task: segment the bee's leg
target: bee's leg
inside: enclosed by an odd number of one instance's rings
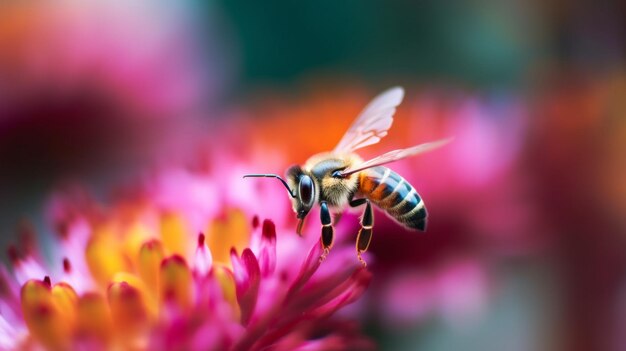
[[[369,200],[365,198],[359,198],[361,199],[356,199],[350,200],[349,205],[352,207],[357,207],[362,205],[368,202]]]
[[[368,249],[370,243],[372,238],[373,229],[373,211],[369,199],[361,199],[353,200],[350,202],[350,206],[355,207],[363,204],[363,203],[367,204],[365,210],[361,219],[361,228],[357,236],[356,247],[358,260],[362,263],[363,267],[366,267],[367,265],[361,255]]]
[[[320,257],[320,261],[323,261],[325,259],[333,245],[334,239],[334,230],[332,226],[331,217],[326,201],[322,201],[320,204],[321,209],[320,213],[320,217],[322,226],[321,239],[321,244],[323,248],[324,252]]]

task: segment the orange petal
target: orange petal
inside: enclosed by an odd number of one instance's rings
[[[137,258],[137,253],[145,242],[151,238],[154,237],[153,233],[154,231],[141,221],[136,220],[123,230],[123,238],[122,249],[125,255],[133,260],[132,262],[135,267],[138,265]]]
[[[145,284],[152,297],[156,299],[158,298],[159,280],[159,272],[161,263],[164,257],[164,248],[160,241],[156,240],[150,240],[142,245],[139,251],[138,260],[138,269],[139,275]]]
[[[111,225],[102,225],[94,230],[93,234],[87,245],[85,254],[88,266],[92,275],[101,286],[106,287],[114,275],[119,272],[129,272],[131,269],[128,257],[123,254],[120,244],[116,239],[117,235],[115,228]]]
[[[162,215],[160,221],[161,237],[163,244],[170,254],[177,254],[183,256],[187,256],[188,249],[188,231],[187,224],[184,219],[180,214],[170,212]]]
[[[62,282],[53,285],[51,292],[53,300],[63,313],[67,321],[72,328],[75,326],[76,318],[78,297],[76,293],[72,287],[69,284]]]
[[[232,209],[227,211],[223,219],[217,219],[210,223],[208,231],[208,235],[206,240],[211,252],[214,261],[225,265],[230,266],[230,250],[234,247],[239,253],[248,246],[250,239],[250,230],[248,221],[245,214],[240,210]]]
[[[121,272],[114,275],[111,282],[114,283],[121,283],[123,282],[129,285],[133,288],[137,290],[144,305],[146,309],[148,319],[152,321],[156,320],[158,313],[158,299],[157,301],[158,292],[150,290],[143,280],[133,274],[124,272]]]
[[[29,280],[22,286],[21,293],[21,302],[24,319],[32,336],[46,348],[52,350],[63,350],[68,348],[72,331],[71,326],[68,322],[68,318],[54,296],[49,285],[39,280]]]
[[[107,302],[103,296],[96,293],[88,293],[78,298],[77,323],[77,335],[80,340],[92,340],[99,344],[106,346],[111,343],[113,332],[113,326],[110,311]]]
[[[181,256],[175,255],[163,260],[161,265],[160,274],[161,294],[163,303],[175,303],[182,311],[187,311],[191,308],[192,302],[192,274],[185,260]]]
[[[146,345],[149,325],[147,308],[139,290],[128,283],[124,282],[115,282],[111,284],[108,290],[108,300],[115,331],[123,348],[140,348]]]

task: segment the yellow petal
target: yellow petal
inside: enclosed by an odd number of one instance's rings
[[[158,299],[159,279],[159,272],[161,263],[164,257],[164,251],[163,246],[159,240],[150,240],[142,245],[138,255],[138,269],[139,275],[145,284],[153,299]]]
[[[161,234],[161,238],[166,249],[171,254],[177,254],[186,257],[187,255],[188,241],[189,236],[187,225],[184,219],[180,214],[172,212],[162,214],[160,222]]]
[[[192,278],[191,271],[182,256],[174,255],[163,260],[160,271],[161,296],[164,303],[175,303],[182,311],[187,311],[191,308],[192,302]]]
[[[236,248],[238,252],[242,252],[244,248],[248,246],[250,238],[250,230],[248,221],[244,213],[240,210],[234,209],[229,209],[226,213],[223,219],[217,219],[210,223],[208,231],[207,242],[212,254],[214,262],[220,263],[230,267],[230,251],[232,247]]]
[[[237,301],[236,292],[236,287],[234,277],[232,272],[227,268],[221,265],[216,265],[213,269],[213,274],[221,289],[223,297],[231,306],[233,311],[233,316],[234,320],[240,320],[240,309]]]
[[[65,319],[69,326],[73,327],[75,326],[77,310],[78,297],[76,293],[72,287],[66,283],[62,282],[54,285],[51,291],[52,296],[53,300],[62,312]]]
[[[101,345],[106,346],[110,344],[113,334],[113,325],[109,308],[106,300],[102,295],[95,293],[87,293],[79,298],[78,302],[77,319],[77,335],[79,339],[93,341]]]
[[[123,349],[136,349],[146,345],[149,326],[149,319],[147,309],[142,297],[140,291],[126,282],[113,282],[108,289],[108,300],[115,332],[117,336],[117,340]]]
[[[151,292],[150,290],[143,280],[133,274],[124,272],[121,272],[114,275],[111,282],[114,283],[120,283],[124,282],[134,289],[139,293],[139,297],[143,304],[146,310],[148,320],[152,321],[156,320],[158,313],[158,302],[157,298],[158,294],[155,292]]]
[[[21,293],[21,302],[24,319],[31,335],[46,348],[52,350],[63,350],[68,348],[72,331],[65,316],[61,307],[53,297],[50,286],[39,280],[29,280],[22,286]]]
[[[120,243],[117,239],[117,233],[116,229],[113,225],[107,224],[95,228],[92,236],[87,245],[85,254],[87,263],[91,273],[94,278],[102,287],[106,287],[114,275],[119,272],[127,272],[131,271],[131,266],[128,257],[123,254]]]
[[[123,238],[122,249],[126,257],[132,258],[133,267],[137,267],[138,264],[137,259],[137,253],[145,242],[151,238],[154,237],[153,232],[147,225],[142,222],[137,220],[127,227],[123,232],[124,233]]]

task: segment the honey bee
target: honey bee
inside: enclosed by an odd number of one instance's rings
[[[309,158],[303,166],[295,165],[286,170],[286,180],[275,174],[248,174],[243,177],[270,177],[279,179],[287,189],[291,198],[293,209],[299,221],[295,232],[301,235],[304,220],[309,212],[317,203],[320,207],[321,233],[320,241],[324,252],[320,258],[321,261],[327,256],[334,243],[334,231],[331,219],[331,210],[335,213],[342,213],[348,206],[355,207],[366,205],[360,221],[361,227],[357,235],[356,244],[357,256],[363,266],[367,266],[361,255],[368,249],[372,238],[374,219],[372,203],[384,211],[395,221],[409,229],[421,231],[425,231],[427,222],[427,211],[422,199],[413,186],[401,176],[383,165],[398,160],[432,150],[447,143],[452,139],[443,139],[389,152],[369,160],[365,161],[354,152],[360,148],[377,143],[384,137],[391,126],[396,108],[401,102],[404,96],[404,90],[400,87],[394,87],[380,94],[369,103],[356,119],[333,150],[315,155]]]

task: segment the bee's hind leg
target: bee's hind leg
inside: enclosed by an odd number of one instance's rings
[[[362,253],[364,253],[368,248],[370,244],[372,238],[373,228],[373,210],[370,203],[369,199],[357,199],[350,202],[350,206],[353,207],[359,206],[365,203],[366,205],[363,215],[361,219],[361,228],[358,233],[356,243],[357,257],[364,267],[368,266],[362,257]]]
[[[334,230],[332,225],[330,212],[327,204],[325,200],[320,203],[321,210],[320,211],[320,218],[322,226],[321,235],[320,241],[323,248],[323,252],[319,259],[323,262],[329,253],[329,252],[333,245],[334,239]]]

